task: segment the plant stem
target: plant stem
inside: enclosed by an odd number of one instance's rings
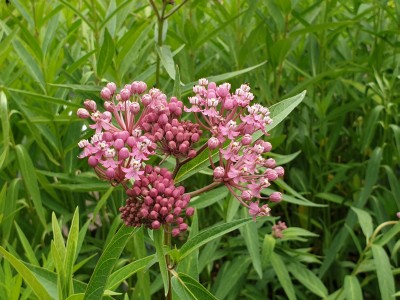
[[[165,225],[164,230],[164,245],[165,245],[169,248],[167,249],[171,249],[171,230],[170,225]],[[168,293],[166,297],[166,300],[172,300],[172,283],[171,278],[172,280],[172,275],[170,271],[168,273],[168,277],[169,285],[168,283],[169,288]],[[165,256],[166,263],[168,270],[171,270],[172,269],[170,256],[167,253]]]
[[[208,191],[222,184],[222,182],[214,182],[202,188],[189,193],[188,194],[192,197],[196,196],[200,194]]]

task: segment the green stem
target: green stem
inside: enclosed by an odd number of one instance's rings
[[[167,245],[168,249],[171,249],[171,230],[170,225],[165,225],[164,230],[164,245]],[[168,273],[169,288],[168,293],[166,297],[166,300],[172,300],[172,275],[170,271]],[[171,266],[171,259],[169,255],[167,253],[165,256],[166,263],[168,270],[170,270],[174,267]]]
[[[222,182],[214,182],[200,189],[193,191],[189,193],[188,194],[192,197],[196,196],[202,193],[209,191],[214,188],[222,184]]]

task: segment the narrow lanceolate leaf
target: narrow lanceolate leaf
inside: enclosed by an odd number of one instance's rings
[[[167,72],[171,79],[174,80],[176,79],[176,73],[175,66],[173,58],[173,55],[170,49],[170,47],[166,46],[162,46],[156,48],[162,64]]]
[[[15,226],[22,245],[25,252],[26,257],[27,257],[29,262],[32,264],[39,266],[39,263],[36,257],[31,245],[26,237],[24,233],[18,225],[19,224],[15,223]]]
[[[344,289],[346,297],[347,300],[361,300],[363,299],[362,290],[359,282],[356,276],[354,275],[347,275],[345,278],[344,285]]]
[[[229,223],[219,224],[201,231],[201,232],[189,240],[183,245],[179,251],[180,255],[179,254],[179,259],[181,260],[188,255],[203,245],[216,238],[234,230],[251,222],[255,222],[250,217],[245,219],[241,219],[230,222]]]
[[[359,223],[363,233],[367,240],[368,240],[371,235],[372,235],[373,229],[373,221],[371,215],[364,210],[358,208],[352,207],[351,209],[356,213]]]
[[[64,268],[67,282],[66,289],[68,292],[68,294],[73,294],[73,283],[72,279],[73,269],[76,258],[76,252],[78,243],[79,229],[79,211],[77,206],[74,214],[66,245],[66,251],[64,261]]]
[[[178,65],[176,65],[176,68],[174,81],[173,96],[174,96],[179,99],[181,99],[181,91],[180,74]]]
[[[27,194],[31,196],[35,209],[40,221],[45,228],[46,226],[45,213],[43,207],[39,188],[34,166],[32,161],[27,151],[23,145],[16,145],[15,149],[17,156],[19,167],[27,190]]]
[[[88,299],[93,300],[101,299],[104,292],[107,281],[115,264],[117,260],[120,256],[125,246],[129,239],[139,228],[133,227],[128,227],[123,225],[113,237],[104,250],[99,260],[91,277],[85,293],[84,299]]]
[[[23,263],[10,253],[0,246],[0,253],[17,271],[22,277],[26,283],[33,291],[37,296],[39,299],[43,300],[52,299],[47,291],[44,287],[38,280],[35,276]]]
[[[274,122],[266,127],[267,131],[271,130],[284,120],[301,102],[305,98],[306,91],[303,91],[302,93],[273,105],[269,109],[271,113],[270,115]],[[179,170],[175,178],[175,182],[179,182],[197,173],[210,165],[209,158],[209,151],[210,150],[206,149],[193,159],[189,162],[182,166]],[[254,140],[260,138],[263,134],[262,132],[258,132],[253,135]],[[215,149],[212,153],[213,159],[217,157],[217,152]]]
[[[310,270],[305,266],[299,263],[294,263],[289,265],[289,270],[298,281],[304,286],[322,299],[328,296],[328,291],[327,289],[320,279]]]
[[[164,290],[165,296],[167,295],[170,287],[169,286],[168,269],[167,267],[165,253],[163,248],[164,232],[161,228],[160,230],[155,230],[153,231],[154,243],[156,250],[156,254],[158,259],[159,265],[160,270],[164,286]]]
[[[10,126],[8,113],[8,109],[7,98],[4,92],[0,90],[0,114],[1,126],[3,138],[3,148],[2,153],[0,156],[0,170],[1,170],[7,158],[9,150],[10,138]]]
[[[240,228],[241,234],[244,238],[247,249],[248,249],[253,266],[258,275],[261,280],[262,277],[262,268],[260,252],[260,246],[258,236],[258,230],[257,226],[255,222],[251,222]],[[241,213],[241,217],[249,215],[247,209],[242,209]]]
[[[151,255],[146,257],[130,263],[111,274],[109,280],[107,284],[107,288],[108,290],[112,290],[116,288],[125,280],[133,275],[139,271],[149,267],[152,265],[150,261],[154,261],[154,255]]]
[[[287,267],[278,254],[274,253],[272,253],[271,258],[271,263],[280,283],[286,294],[288,299],[291,300],[296,299],[295,291],[291,280],[289,274]]]
[[[183,273],[176,273],[172,279],[172,283],[174,287],[174,291],[179,295],[181,299],[210,300],[217,300],[217,298],[210,293],[206,288],[197,281],[188,275]]]
[[[373,258],[375,265],[379,286],[381,298],[383,300],[388,300],[393,299],[393,295],[395,292],[395,285],[394,278],[392,274],[391,265],[389,259],[385,251],[382,246],[376,245],[372,245],[371,249],[372,249]]]
[[[109,66],[111,65],[114,54],[115,48],[113,40],[110,34],[106,28],[105,28],[104,32],[104,36],[103,43],[101,47],[97,63],[97,76],[102,77],[106,71]]]

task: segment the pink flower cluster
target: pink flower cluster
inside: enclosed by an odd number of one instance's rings
[[[172,235],[175,236],[181,232],[185,231],[188,227],[181,215],[185,210],[185,216],[192,216],[195,210],[191,207],[187,208],[190,198],[189,194],[184,194],[185,190],[182,186],[176,187],[173,182],[172,175],[167,169],[163,168],[146,165],[143,174],[139,175],[139,179],[135,181],[133,187],[126,192],[131,197],[126,201],[126,205],[120,208],[121,216],[127,226],[139,226],[143,225],[148,228],[157,229],[164,224],[168,224],[173,226]]]
[[[144,201],[146,194],[134,194],[130,188],[131,180],[138,184],[143,181],[146,174],[145,162],[159,150],[160,154],[181,157],[192,157],[197,154],[192,145],[199,140],[202,132],[198,126],[188,121],[181,122],[180,118],[184,104],[173,96],[168,102],[166,95],[156,88],[152,88],[146,93],[147,87],[144,82],[136,81],[131,84],[127,84],[118,93],[115,83],[109,83],[102,89],[100,94],[106,111],[102,112],[97,109],[96,101],[86,100],[84,104],[85,108],[78,109],[77,114],[80,118],[92,120],[94,124],[88,126],[96,132],[89,140],[81,140],[78,144],[83,151],[79,158],[88,158],[88,163],[102,179],[111,181],[113,185],[122,184],[130,197],[127,203],[129,207],[133,205],[145,205],[139,201]],[[154,213],[145,217],[141,214],[141,210],[135,211],[136,215],[131,216],[133,212],[126,214],[127,209],[125,206],[123,217],[127,224],[134,226],[140,226],[144,224],[149,227],[156,228],[157,221],[161,224],[177,224],[174,233],[184,231],[187,225],[177,217],[172,220],[169,216],[167,221],[158,217],[153,219]],[[178,215],[177,211],[186,207],[190,197],[174,192],[174,197],[185,199],[183,206],[171,204],[174,208],[174,216]],[[157,204],[148,208],[152,211],[157,211]],[[168,184],[169,190],[173,184],[171,180]],[[184,191],[183,188],[178,188],[173,191]],[[164,169],[162,176],[167,176]]]
[[[185,111],[194,113],[196,119],[204,130],[211,132],[212,136],[207,143],[210,150],[218,149],[219,159],[218,165],[214,164],[210,156],[210,161],[213,168],[214,180],[225,184],[229,190],[243,205],[249,209],[249,214],[255,217],[269,215],[270,209],[267,203],[259,207],[259,201],[253,199],[268,199],[273,202],[280,202],[283,196],[278,192],[271,193],[268,197],[261,197],[261,191],[270,186],[271,182],[284,175],[284,169],[276,164],[274,159],[263,156],[272,150],[272,145],[268,142],[260,140],[253,141],[252,134],[260,131],[267,136],[266,125],[273,123],[268,109],[258,104],[250,104],[254,97],[248,85],[244,84],[232,94],[230,90],[231,86],[228,82],[218,86],[213,82],[208,83],[207,79],[199,79],[199,85],[194,86],[193,90],[196,95],[188,100],[192,104],[191,108],[184,107]]]
[[[280,221],[279,220],[277,224],[272,226],[272,234],[277,238],[281,239],[283,238],[283,234],[282,231],[288,228],[285,223],[285,222]]]

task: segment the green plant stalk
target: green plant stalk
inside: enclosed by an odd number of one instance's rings
[[[172,273],[169,271],[173,269],[173,267],[171,264],[171,259],[169,254],[166,254],[165,257],[166,263],[168,270],[168,274],[169,288],[168,293],[166,297],[166,300],[172,300]],[[169,225],[166,225],[164,229],[164,245],[167,245],[168,249],[171,249],[171,229]]]
[[[371,236],[368,242],[360,256],[355,267],[352,272],[351,275],[356,275],[359,267],[363,261],[367,253],[367,252],[372,245],[375,239],[378,234],[384,227],[397,224],[400,221],[388,221],[379,225],[375,230]],[[340,296],[343,292],[343,290],[342,288],[335,298],[335,300],[340,298]]]

